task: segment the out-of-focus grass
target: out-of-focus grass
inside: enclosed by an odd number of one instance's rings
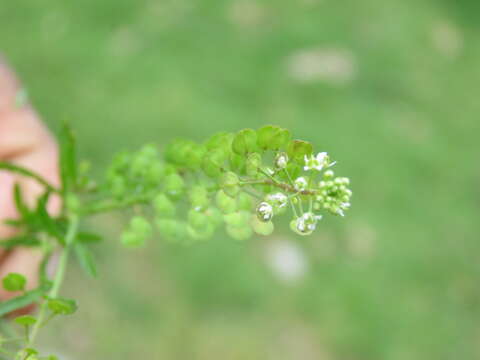
[[[67,293],[80,299],[81,310],[53,336],[44,338],[45,346],[63,350],[67,359],[383,359],[475,359],[480,357],[480,301],[478,252],[479,176],[478,163],[480,48],[478,25],[472,19],[475,2],[393,1],[369,0],[354,2],[304,0],[298,1],[92,1],[18,1],[3,1],[0,8],[0,45],[28,86],[30,96],[47,122],[55,129],[61,119],[71,119],[77,131],[84,156],[90,158],[98,171],[116,151],[148,142],[163,143],[172,137],[185,136],[200,140],[214,132],[274,123],[291,128],[297,136],[311,141],[340,161],[336,170],[351,176],[354,190],[353,208],[346,219],[326,218],[316,236],[306,239],[279,232],[271,239],[256,239],[242,244],[221,236],[200,246],[184,248],[153,240],[148,250],[130,253],[117,248],[118,218],[106,217],[97,223],[109,237],[109,242],[99,247],[100,281],[86,280],[75,271],[70,272]],[[295,281],[285,282],[270,265],[271,253],[285,242],[298,248],[307,268]]]

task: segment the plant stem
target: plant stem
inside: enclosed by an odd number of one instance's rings
[[[79,220],[77,215],[71,215],[69,224],[65,240],[65,246],[61,254],[56,274],[51,288],[48,294],[49,298],[56,298],[64,279],[69,257],[78,229]],[[31,334],[28,340],[26,347],[32,347],[38,334],[39,330],[43,324],[48,308],[48,302],[45,300],[41,305],[40,310],[38,314],[37,321],[32,329]]]
[[[123,209],[131,206],[137,204],[147,203],[151,198],[151,194],[148,195],[136,196],[123,200],[114,202],[106,202],[106,201],[98,203],[93,206],[88,207],[88,206],[83,209],[82,214],[85,215],[91,215],[109,211]]]

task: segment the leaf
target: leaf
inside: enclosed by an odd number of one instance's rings
[[[0,247],[2,247],[6,249],[10,249],[18,246],[33,247],[39,246],[41,245],[41,241],[40,240],[29,235],[19,235],[8,239],[0,241]]]
[[[80,265],[87,275],[93,277],[97,277],[97,270],[96,266],[95,261],[92,254],[88,248],[84,244],[77,242],[74,247],[76,256],[78,261]]]
[[[48,289],[44,286],[35,289],[24,293],[24,294],[11,299],[0,303],[0,317],[12,312],[16,310],[24,307],[40,299],[44,293]]]
[[[0,170],[6,170],[10,172],[14,173],[31,178],[35,180],[42,185],[47,189],[50,191],[54,192],[58,192],[58,190],[45,179],[41,176],[27,169],[20,166],[5,162],[0,162]]]
[[[102,241],[104,239],[99,235],[94,233],[84,232],[79,232],[77,235],[76,239],[80,242],[86,244],[93,243],[97,243]]]
[[[23,315],[23,316],[16,317],[14,321],[18,324],[25,326],[29,326],[34,325],[37,321],[38,320],[34,317],[29,315]]]
[[[76,311],[78,307],[75,301],[76,300],[61,298],[49,298],[48,301],[47,305],[50,310],[55,314],[68,315],[72,314]]]
[[[64,193],[68,192],[71,187],[75,187],[77,180],[76,146],[74,137],[73,133],[67,123],[64,124],[60,133],[60,172],[62,184],[62,192]]]
[[[14,202],[17,210],[21,217],[25,219],[28,219],[30,215],[30,211],[24,200],[21,187],[17,182],[14,186]]]
[[[20,291],[24,290],[27,281],[25,277],[21,274],[17,273],[10,273],[4,277],[2,281],[4,289],[11,292]]]
[[[63,234],[60,227],[56,221],[52,218],[48,212],[47,208],[47,204],[51,193],[47,191],[47,192],[40,196],[37,202],[36,217],[38,224],[41,228],[43,230],[53,237],[59,239],[63,237]]]

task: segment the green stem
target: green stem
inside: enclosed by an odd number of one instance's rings
[[[152,197],[151,193],[147,195],[137,196],[129,198],[124,200],[112,202],[113,201],[106,201],[95,204],[89,207],[85,207],[82,211],[82,215],[91,215],[100,213],[105,212],[117,210],[124,209],[136,204],[143,204],[148,203]]]
[[[76,236],[78,231],[79,220],[77,215],[70,216],[70,221],[65,240],[66,244],[61,254],[56,274],[51,288],[48,294],[48,298],[57,298],[59,291],[64,279],[69,257]],[[36,339],[39,330],[43,324],[48,308],[48,302],[44,301],[41,305],[40,310],[38,314],[37,321],[32,329],[31,334],[27,343],[26,347],[32,347]]]

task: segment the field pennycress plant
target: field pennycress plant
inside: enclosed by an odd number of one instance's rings
[[[20,185],[15,186],[14,193],[15,204],[19,215],[17,219],[10,219],[6,222],[17,229],[16,235],[0,243],[3,248],[11,249],[17,246],[36,247],[42,251],[43,259],[39,269],[39,287],[26,291],[26,279],[22,274],[10,273],[3,280],[3,288],[20,294],[0,304],[0,315],[4,316],[33,303],[39,305],[35,314],[16,317],[13,322],[22,332],[7,331],[0,339],[0,355],[5,359],[23,360],[58,359],[52,355],[39,354],[36,344],[38,334],[52,319],[74,313],[77,308],[76,301],[62,297],[60,293],[66,270],[72,258],[76,260],[88,275],[95,277],[97,271],[90,245],[101,240],[99,235],[82,231],[83,220],[96,214],[129,209],[135,210],[119,239],[128,248],[143,246],[156,230],[159,238],[184,243],[204,241],[222,226],[230,237],[239,240],[249,239],[254,233],[266,236],[274,232],[274,221],[282,214],[289,212],[291,230],[298,235],[309,235],[314,232],[325,214],[343,216],[350,206],[351,191],[349,178],[335,176],[333,169],[334,163],[326,152],[314,153],[312,145],[304,140],[292,140],[288,130],[275,126],[268,125],[257,130],[245,129],[235,133],[218,133],[202,144],[183,139],[174,140],[164,148],[163,157],[155,145],[147,145],[137,151],[119,153],[107,169],[103,178],[97,181],[90,177],[87,163],[77,161],[75,141],[70,129],[65,125],[60,135],[60,164],[61,186],[55,187],[36,174],[10,163],[0,163],[0,170],[31,178],[43,186],[44,191],[33,209],[25,204]],[[47,205],[52,196],[60,197],[63,205],[59,215],[48,214]],[[59,254],[59,262],[52,279],[48,275],[46,269],[54,252]]]

